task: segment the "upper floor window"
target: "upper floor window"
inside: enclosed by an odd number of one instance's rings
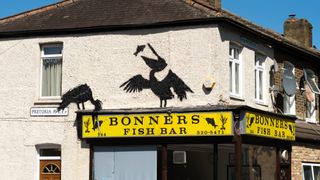
[[[264,71],[265,58],[264,56],[256,53],[255,56],[255,97],[256,101],[261,102],[265,101],[264,100],[264,91],[263,93],[264,85]]]
[[[286,93],[284,93],[284,113],[286,114],[295,115],[296,112],[295,107],[295,96],[294,94],[292,95],[291,96]],[[290,76],[287,78],[291,79],[290,78],[294,80],[294,82],[295,82],[295,78],[294,76],[295,72],[295,68],[294,65],[286,61],[284,63],[284,73],[286,76]],[[292,87],[289,88],[296,88],[295,85],[295,83],[294,84]],[[286,84],[283,85],[286,86]]]
[[[232,96],[241,97],[241,85],[242,81],[241,76],[241,48],[237,46],[231,44],[229,50],[229,79],[230,77],[229,84],[229,89],[230,93]]]
[[[61,94],[62,69],[62,44],[49,44],[47,45],[42,45],[41,48],[41,62],[42,70],[41,75],[42,73],[41,80],[41,97],[59,97]]]
[[[319,90],[318,86],[316,82],[316,77],[313,71],[309,69],[304,69],[304,77],[306,81],[305,87],[306,103],[306,119],[309,123],[310,122],[316,123],[316,110],[315,106],[316,104],[315,99],[315,95],[318,94],[319,94]]]

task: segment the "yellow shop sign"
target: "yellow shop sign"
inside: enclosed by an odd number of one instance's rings
[[[232,112],[194,112],[190,113],[160,113],[116,115],[112,114],[92,115],[82,115],[82,138],[94,138],[117,137],[123,137],[168,136],[218,136],[233,135],[233,131],[232,127],[233,121]]]
[[[267,137],[294,141],[295,139],[295,124],[294,120],[290,119],[282,118],[277,117],[264,114],[250,112],[246,112],[242,117],[244,118],[241,121],[241,126],[242,134],[248,134]]]

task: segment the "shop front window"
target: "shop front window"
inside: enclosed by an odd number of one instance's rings
[[[168,180],[212,180],[214,175],[214,151],[213,149],[214,145],[210,144],[173,144],[167,146],[168,150]]]
[[[245,180],[272,180],[276,179],[276,149],[275,147],[271,147],[254,145],[248,145],[244,144],[242,147],[242,154],[243,152],[242,162],[243,166],[242,167],[242,179]]]
[[[93,179],[96,180],[157,180],[157,151],[156,146],[129,146],[125,147],[119,146],[114,147],[110,146],[95,146],[93,156]]]

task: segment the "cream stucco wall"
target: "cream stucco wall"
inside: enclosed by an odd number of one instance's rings
[[[61,144],[62,154],[62,179],[74,180],[89,179],[89,146],[77,139],[76,127],[74,126],[76,106],[72,103],[69,107],[69,117],[30,117],[30,107],[56,107],[58,100],[44,100],[39,98],[40,88],[40,44],[59,42],[63,42],[63,67],[62,88],[64,92],[73,87],[86,82],[92,88],[94,98],[102,100],[104,109],[159,107],[160,101],[150,90],[144,90],[139,93],[127,93],[118,87],[135,75],[139,74],[148,79],[150,70],[141,57],[133,55],[138,45],[149,43],[153,46],[160,56],[164,58],[168,64],[168,68],[175,72],[195,93],[187,93],[188,99],[181,102],[176,98],[168,101],[167,107],[181,107],[218,104],[222,102],[229,104],[244,104],[264,110],[272,110],[267,85],[264,89],[266,101],[264,105],[257,104],[254,99],[254,52],[258,51],[267,56],[266,63],[266,85],[269,84],[268,72],[272,64],[273,52],[265,43],[255,40],[257,44],[256,50],[244,45],[243,50],[243,97],[239,99],[229,99],[229,66],[228,57],[230,40],[241,45],[240,37],[253,38],[222,27],[212,26],[189,26],[191,27],[165,28],[112,32],[93,34],[83,34],[70,36],[38,37],[7,39],[0,40],[0,72],[3,78],[0,82],[1,101],[0,106],[0,125],[2,132],[0,138],[0,167],[3,171],[2,178],[7,179],[37,179],[37,156],[36,145],[46,143]],[[202,88],[202,84],[207,76],[213,77],[217,82],[210,94],[206,94]],[[150,50],[146,47],[145,51],[138,55],[153,56]],[[91,109],[92,105],[86,102],[86,108]],[[159,79],[164,76],[167,74],[160,74]],[[22,169],[27,169],[20,173],[16,173]]]

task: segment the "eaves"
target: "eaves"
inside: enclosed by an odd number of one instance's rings
[[[0,39],[17,38],[23,38],[39,36],[56,36],[61,35],[82,34],[108,32],[116,31],[133,30],[139,29],[158,28],[170,27],[189,26],[207,25],[214,24],[227,24],[232,26],[240,30],[258,37],[267,42],[275,48],[297,53],[308,58],[311,58],[311,60],[315,60],[320,64],[320,52],[315,52],[295,44],[289,41],[282,37],[278,37],[274,36],[262,31],[257,30],[246,25],[233,19],[226,17],[220,16],[222,17],[212,17],[197,19],[192,19],[173,21],[152,23],[132,24],[111,25],[97,26],[75,28],[53,29],[42,29],[30,30],[18,31],[0,32]]]

